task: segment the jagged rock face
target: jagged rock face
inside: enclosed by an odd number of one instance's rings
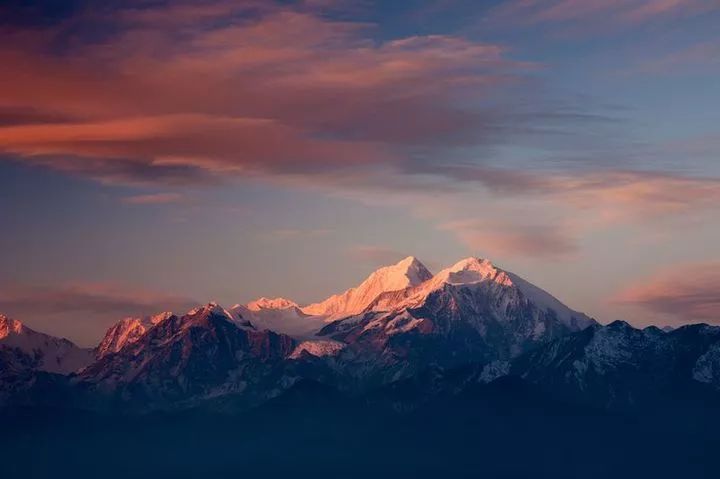
[[[0,315],[0,350],[2,354],[2,369],[17,371],[35,370],[60,374],[69,374],[82,368],[92,361],[92,351],[80,348],[68,340],[51,336],[37,332],[25,326],[19,321]]]
[[[0,346],[0,377],[6,377],[10,375],[16,375],[27,371],[34,370],[38,364],[37,358],[25,353],[18,349],[4,346]]]
[[[258,331],[252,328],[240,325],[217,308],[208,307],[191,312],[183,317],[172,316],[158,324],[136,341],[127,345],[117,353],[102,358],[83,371],[80,380],[93,389],[135,401],[147,400],[151,403],[164,404],[186,402],[218,395],[251,391],[280,368],[281,363],[294,350],[295,342],[291,338],[268,331]]]
[[[290,356],[291,359],[297,359],[302,358],[307,355],[317,357],[336,356],[345,348],[346,344],[338,341],[316,340],[300,342]]]
[[[717,352],[720,348],[720,328],[703,325],[692,325],[665,332],[653,327],[640,330],[618,321],[607,326],[595,326],[573,335],[566,336],[541,347],[520,358],[513,364],[512,373],[541,386],[556,395],[575,400],[579,399],[604,407],[625,407],[653,402],[659,398],[678,393],[693,394],[698,387],[706,385],[720,391],[716,373],[720,368]]]
[[[720,392],[720,340],[718,342],[712,345],[696,362],[692,371],[692,377],[696,381],[710,385]]]
[[[100,359],[110,354],[116,353],[128,344],[135,342],[145,334],[149,329],[172,316],[172,312],[165,312],[154,316],[139,318],[126,318],[119,321],[108,330],[96,349],[96,358]]]

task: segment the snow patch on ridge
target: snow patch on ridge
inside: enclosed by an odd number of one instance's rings
[[[338,341],[330,340],[312,340],[308,341],[305,341],[299,344],[290,355],[289,358],[294,359],[302,358],[303,352],[317,357],[332,356],[338,355],[337,354],[346,347],[346,344]]]
[[[285,309],[296,308],[299,306],[294,302],[284,298],[275,298],[271,299],[263,297],[258,299],[251,302],[246,305],[246,308],[250,310],[255,312],[266,309]]]
[[[304,313],[294,302],[281,298],[271,299],[261,298],[245,305],[236,305],[230,310],[233,315],[243,318],[258,330],[268,330],[301,339],[312,337],[324,324],[324,318],[310,316]]]

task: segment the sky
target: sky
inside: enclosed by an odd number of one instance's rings
[[[186,309],[213,300],[229,307],[264,295],[311,303],[353,286],[378,267],[414,255],[435,272],[467,256],[480,256],[537,284],[570,306],[606,323],[620,318],[638,326],[720,321],[720,0],[443,0],[151,1],[5,0],[0,7],[0,310],[34,328],[88,345],[95,344],[109,324],[125,316]]]

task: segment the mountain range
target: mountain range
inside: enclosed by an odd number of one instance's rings
[[[471,382],[487,383],[505,376],[517,377],[564,398],[609,408],[636,406],[657,400],[670,390],[691,390],[713,398],[720,389],[720,328],[706,325],[685,326],[667,332],[654,327],[639,330],[619,321],[605,326],[584,314],[570,309],[550,294],[513,273],[498,268],[486,259],[467,258],[433,275],[418,259],[411,257],[377,270],[358,286],[306,307],[284,298],[261,299],[226,309],[213,302],[183,314],[164,312],[152,316],[122,319],[111,327],[94,350],[80,348],[68,341],[34,331],[15,320],[0,315],[0,400],[7,405],[47,403],[49,395],[32,393],[51,384],[72,407],[137,411],[178,410],[211,404],[230,409],[254,407],[280,396],[300,381],[311,380],[359,397],[409,381],[418,381],[432,372],[436,380],[450,372]],[[428,383],[426,390],[416,396],[418,404],[425,395],[442,388]]]

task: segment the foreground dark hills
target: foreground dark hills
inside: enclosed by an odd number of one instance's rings
[[[415,410],[400,414],[387,408],[388,403],[367,403],[311,381],[300,382],[278,397],[253,410],[230,414],[203,409],[125,417],[53,410],[22,409],[6,412],[0,437],[3,452],[5,477],[251,477],[437,477],[445,474],[454,477],[551,478],[716,477],[720,470],[716,455],[720,442],[717,434],[720,418],[707,410],[688,407],[669,411],[651,410],[640,413],[613,412],[553,400],[518,378],[505,377],[484,385],[476,384],[452,396],[436,397]],[[381,397],[397,394],[402,402],[405,391],[378,391]]]

